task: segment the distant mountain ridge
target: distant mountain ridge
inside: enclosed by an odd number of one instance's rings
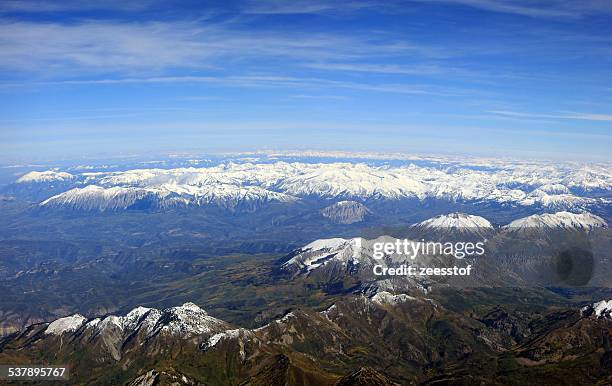
[[[293,202],[295,198],[282,193],[273,192],[254,186],[236,186],[232,185],[206,186],[199,187],[164,185],[143,188],[137,187],[115,187],[105,188],[94,185],[88,185],[83,188],[75,188],[50,198],[40,203],[40,207],[51,208],[61,208],[78,210],[95,211],[122,210],[141,207],[158,209],[213,205],[233,210],[238,208],[252,210],[271,202]]]
[[[213,205],[229,208],[238,208],[242,205],[252,209],[271,202],[286,202],[315,197],[319,199],[364,202],[370,200],[440,200],[469,203],[494,203],[498,205],[514,205],[552,210],[583,210],[591,206],[605,205],[600,196],[612,194],[612,175],[607,169],[598,168],[571,170],[550,166],[545,173],[535,166],[513,165],[497,170],[475,170],[467,167],[439,168],[417,166],[413,164],[397,167],[368,165],[364,163],[282,163],[229,163],[203,168],[151,169],[136,169],[117,172],[85,172],[74,174],[57,170],[26,173],[5,190],[10,194],[38,199],[42,196],[41,206],[47,207],[105,211],[133,208],[138,201],[149,201],[149,206],[156,208]]]

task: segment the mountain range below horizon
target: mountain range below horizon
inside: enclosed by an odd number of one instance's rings
[[[132,160],[122,166],[67,164],[60,167],[14,168],[12,180],[0,187],[0,292],[0,360],[24,364],[38,357],[49,363],[71,363],[75,382],[101,381],[124,384],[327,384],[331,385],[436,383],[494,380],[500,384],[529,379],[544,385],[560,376],[586,383],[608,379],[612,271],[609,228],[612,172],[608,166],[473,160],[305,157],[291,156],[172,159],[151,164]],[[482,243],[484,255],[460,257],[445,253],[375,256],[373,244],[399,242]],[[469,276],[418,276],[376,275],[374,266],[392,270],[403,266],[444,269],[472,267]],[[477,376],[472,372],[490,365],[488,372]],[[572,342],[572,352],[560,348]]]
[[[23,175],[5,189],[4,195],[39,200],[40,207],[96,211],[107,211],[131,209],[157,209],[211,205],[233,210],[251,211],[270,203],[289,203],[310,198],[329,199],[356,199],[365,203],[369,200],[434,200],[530,207],[546,210],[563,209],[584,209],[604,206],[609,198],[611,178],[610,169],[602,166],[588,166],[574,167],[552,164],[532,164],[510,163],[493,165],[488,167],[457,163],[451,165],[439,162],[418,166],[413,162],[407,161],[394,165],[378,165],[365,162],[275,162],[255,163],[249,158],[244,162],[223,162],[213,166],[180,168],[132,169],[118,171],[90,170],[77,173],[61,170],[32,171]]]

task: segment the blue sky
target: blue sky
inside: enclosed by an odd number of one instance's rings
[[[7,1],[0,3],[0,159],[19,160],[180,151],[236,151],[266,149],[300,149],[410,152],[421,154],[456,154],[610,161],[612,134],[612,2],[595,0],[572,1],[564,0],[517,1],[503,0],[357,1],[221,1],[195,2],[139,1]]]

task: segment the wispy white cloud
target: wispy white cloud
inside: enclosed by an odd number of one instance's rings
[[[176,98],[179,100],[186,101],[200,102],[199,101],[207,102],[212,101],[222,101],[227,99],[219,96],[209,95],[211,96],[203,95],[195,95],[193,96],[185,96]]]
[[[386,74],[419,75],[426,75],[439,74],[447,71],[447,70],[435,65],[416,65],[412,66],[404,65],[380,64],[356,63],[307,63],[303,66],[310,68],[323,70],[340,71],[360,72]]]
[[[0,123],[13,123],[36,122],[60,122],[85,120],[92,121],[143,116],[148,117],[161,114],[173,113],[198,112],[198,109],[179,107],[157,107],[151,108],[113,108],[107,109],[103,108],[97,109],[75,109],[67,111],[56,111],[57,115],[44,117],[36,116],[28,116],[27,118],[13,119],[0,119]],[[84,115],[81,113],[89,113]]]
[[[89,21],[79,23],[67,24],[44,22],[7,22],[0,25],[0,68],[16,71],[28,71],[45,75],[56,73],[70,73],[75,77],[82,73],[159,73],[169,69],[220,69],[256,61],[267,60],[271,63],[290,64],[315,58],[322,61],[351,60],[373,56],[383,57],[416,54],[419,48],[411,44],[373,37],[354,34],[350,36],[331,33],[309,33],[297,31],[282,34],[277,31],[261,31],[244,30],[231,22],[220,23],[178,22],[152,22]]]
[[[332,100],[346,100],[347,98],[346,96],[336,95],[314,95],[298,94],[300,95],[295,95],[291,96],[291,98],[298,99],[304,99],[309,100],[313,99]]]
[[[11,12],[37,13],[52,12],[88,11],[99,10],[130,11],[140,11],[160,2],[158,0],[145,0],[133,1],[111,0],[102,1],[90,0],[69,0],[55,1],[33,0],[3,0],[0,4],[0,12],[6,13]]]
[[[344,13],[365,10],[372,12],[398,12],[411,9],[407,2],[438,3],[465,6],[493,12],[504,13],[539,18],[576,18],[591,15],[612,12],[612,3],[606,0],[435,0],[351,0],[345,1],[323,0],[245,0],[228,4],[221,2],[208,2],[200,9],[210,12],[230,12],[234,14],[257,15],[284,15],[329,14]],[[44,0],[3,0],[0,4],[0,13],[8,13],[83,12],[101,10],[106,10],[124,12],[136,12],[163,7],[165,2],[158,0],[125,1],[117,0],[98,1],[92,0],[64,0],[60,1]]]
[[[202,50],[200,44],[189,36],[193,33],[197,34],[198,30],[190,32],[186,25],[172,25],[165,23],[134,23],[90,22],[69,25],[56,23],[13,22],[0,25],[0,64],[6,69],[13,69],[47,73],[55,71],[64,71],[71,67],[73,75],[77,75],[81,72],[101,71],[110,72],[118,70],[157,69],[176,66],[202,65],[205,57],[209,55],[209,50]]]
[[[494,12],[512,14],[538,18],[577,18],[589,15],[612,12],[612,2],[597,0],[545,0],[541,1],[525,0],[411,0],[419,2],[457,4]]]
[[[511,14],[539,18],[577,18],[590,15],[612,12],[612,3],[606,0],[541,0],[537,1],[529,0],[411,0],[412,2],[437,3],[465,6],[493,12]],[[296,0],[292,1],[276,0],[250,0],[241,5],[241,11],[245,13],[258,14],[324,14],[348,12],[365,9],[375,12],[391,11],[396,13],[410,8],[406,1],[398,0],[359,0],[345,1],[323,0]]]
[[[453,62],[460,62],[460,60],[432,60],[425,58],[420,60],[415,64],[393,64],[365,63],[357,61],[343,63],[325,62],[303,63],[303,67],[316,70],[335,72],[343,74],[354,73],[361,73],[386,76],[393,75],[399,78],[422,79],[430,80],[434,78],[449,81],[468,81],[472,84],[502,85],[507,84],[508,80],[527,82],[545,81],[550,82],[558,82],[564,79],[547,74],[519,71],[512,68],[497,66],[493,67],[468,65],[460,66],[449,64]]]
[[[374,83],[352,82],[321,78],[307,77],[252,75],[245,76],[168,76],[133,78],[114,78],[46,81],[22,83],[0,83],[0,86],[11,87],[29,85],[37,86],[86,85],[106,85],[139,84],[206,83],[237,87],[278,87],[289,88],[294,90],[300,88],[347,89],[360,91],[373,92],[418,95],[456,96],[465,95],[470,90],[457,89],[424,85],[417,85],[398,83]]]
[[[542,114],[518,112],[501,110],[492,110],[487,112],[489,113],[502,116],[515,118],[538,119],[574,120],[597,121],[612,122],[612,114],[600,114],[588,113],[574,112],[555,114]]]
[[[344,12],[358,10],[366,8],[375,8],[383,6],[384,2],[372,0],[369,1],[365,0],[344,1],[324,0],[295,0],[291,1],[279,0],[253,0],[245,2],[243,12],[253,14],[315,14],[333,12]]]
[[[337,11],[344,12],[366,8],[381,7],[386,2],[378,0],[354,0],[350,1],[316,0],[295,0],[291,1],[277,0],[246,0],[236,2],[232,4],[226,4],[222,2],[207,2],[203,8],[211,9],[224,7],[236,13],[251,14],[314,14]],[[126,11],[138,11],[155,8],[166,3],[162,0],[146,0],[132,1],[110,0],[101,1],[91,0],[3,0],[0,4],[0,12],[23,12],[32,13],[55,12],[67,12],[101,10]]]

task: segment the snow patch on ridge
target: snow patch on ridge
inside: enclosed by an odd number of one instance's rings
[[[56,335],[62,335],[63,333],[75,331],[82,326],[87,319],[83,316],[79,314],[76,314],[69,316],[58,319],[50,323],[45,330],[45,334]]]
[[[371,299],[374,302],[380,305],[395,305],[406,302],[412,300],[416,300],[416,298],[405,294],[398,294],[394,295],[386,291],[380,291],[374,295]]]
[[[328,239],[322,239],[316,240],[312,242],[301,248],[303,251],[310,250],[315,250],[334,249],[346,243],[348,240],[341,238],[332,238]]]
[[[485,218],[478,216],[461,213],[451,213],[449,214],[437,216],[416,224],[416,226],[427,228],[450,228],[454,229],[461,228],[493,228],[490,222]]]

